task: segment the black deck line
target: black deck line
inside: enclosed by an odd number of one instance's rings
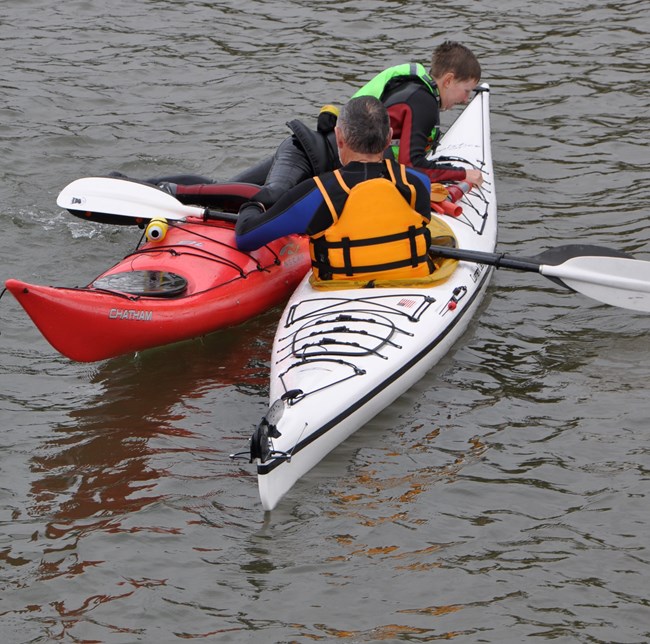
[[[481,293],[494,269],[489,268],[483,277],[479,286],[475,291],[467,305],[459,316],[431,343],[398,370],[393,373],[379,385],[340,414],[302,440],[291,449],[291,456],[296,454],[323,435],[328,431],[339,424],[342,419],[362,407],[390,384],[399,378],[415,364],[421,360],[436,347],[463,318],[470,308],[472,303]],[[257,474],[267,474],[283,463],[287,459],[274,459],[266,463],[258,464],[257,469]]]

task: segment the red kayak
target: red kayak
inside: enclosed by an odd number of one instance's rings
[[[51,345],[73,361],[91,362],[200,336],[222,328],[239,324],[285,301],[310,268],[307,238],[289,236],[275,241],[256,251],[248,253],[236,249],[233,222],[205,217],[208,211],[182,205],[169,195],[154,197],[173,201],[173,210],[183,209],[182,214],[176,215],[162,208],[163,221],[150,220],[145,241],[132,253],[84,287],[78,288],[33,285],[14,279],[6,280],[6,287],[16,298]],[[130,210],[140,222],[146,217],[137,217],[137,204],[130,202]],[[111,205],[115,216],[119,216],[120,206]],[[202,216],[186,215],[200,210]],[[84,213],[92,220],[95,211]]]

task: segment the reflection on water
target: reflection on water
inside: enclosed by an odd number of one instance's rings
[[[278,312],[272,312],[234,330],[228,330],[209,337],[102,363],[89,380],[101,392],[84,402],[84,407],[70,410],[67,421],[52,428],[52,436],[32,459],[32,471],[41,476],[33,485],[36,512],[45,514],[57,507],[56,521],[73,521],[90,517],[100,508],[108,521],[112,513],[127,513],[159,500],[161,496],[147,492],[156,489],[155,481],[166,473],[150,469],[152,456],[177,449],[183,451],[183,443],[193,437],[191,412],[193,405],[200,405],[203,398],[223,389],[231,389],[244,395],[264,394],[267,384],[267,357],[274,330],[274,317]],[[65,503],[51,495],[55,490]],[[178,448],[162,447],[178,442]]]
[[[28,464],[31,480],[26,509],[14,512],[13,519],[26,521],[32,528],[28,546],[22,538],[0,551],[0,561],[14,569],[12,583],[20,587],[27,569],[34,581],[64,583],[95,568],[100,570],[117,564],[105,548],[89,549],[83,543],[120,542],[122,536],[143,540],[185,535],[187,528],[165,519],[165,509],[181,500],[183,485],[197,492],[200,485],[209,499],[215,487],[215,461],[223,477],[229,448],[245,440],[237,432],[244,424],[234,420],[222,423],[216,415],[196,424],[196,416],[205,404],[213,407],[219,397],[239,405],[243,399],[265,395],[268,352],[274,329],[275,310],[235,330],[228,330],[203,339],[102,363],[89,374],[90,390],[98,392],[84,399],[78,390],[77,397],[82,406],[70,409],[64,420],[51,428],[40,444],[33,444]],[[135,578],[116,583],[115,592],[106,595],[93,593],[68,605],[65,600],[39,602],[34,596],[30,610],[55,628],[52,611],[73,625],[100,604],[124,600],[138,590],[165,584],[164,579]],[[201,522],[207,503],[188,502],[187,510]],[[228,470],[225,477],[241,476]]]

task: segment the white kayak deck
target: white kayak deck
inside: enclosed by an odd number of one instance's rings
[[[261,502],[265,510],[273,509],[294,483],[339,444],[402,394],[440,360],[466,329],[485,292],[492,270],[487,266],[461,261],[450,278],[427,287],[371,288],[318,291],[312,288],[307,275],[289,301],[279,322],[272,351],[270,383],[270,409],[253,435],[250,458],[256,463]],[[459,248],[489,252],[495,249],[497,228],[496,202],[490,141],[489,89],[485,84],[446,133],[435,155],[456,165],[481,169],[485,178],[484,185],[464,196],[460,203],[463,211],[459,217],[441,216],[455,234]]]

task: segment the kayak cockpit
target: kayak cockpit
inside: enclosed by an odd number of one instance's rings
[[[125,293],[129,295],[162,298],[171,298],[183,295],[187,291],[188,283],[184,277],[171,272],[155,270],[136,270],[109,274],[99,278],[92,283],[92,288],[104,291]]]

